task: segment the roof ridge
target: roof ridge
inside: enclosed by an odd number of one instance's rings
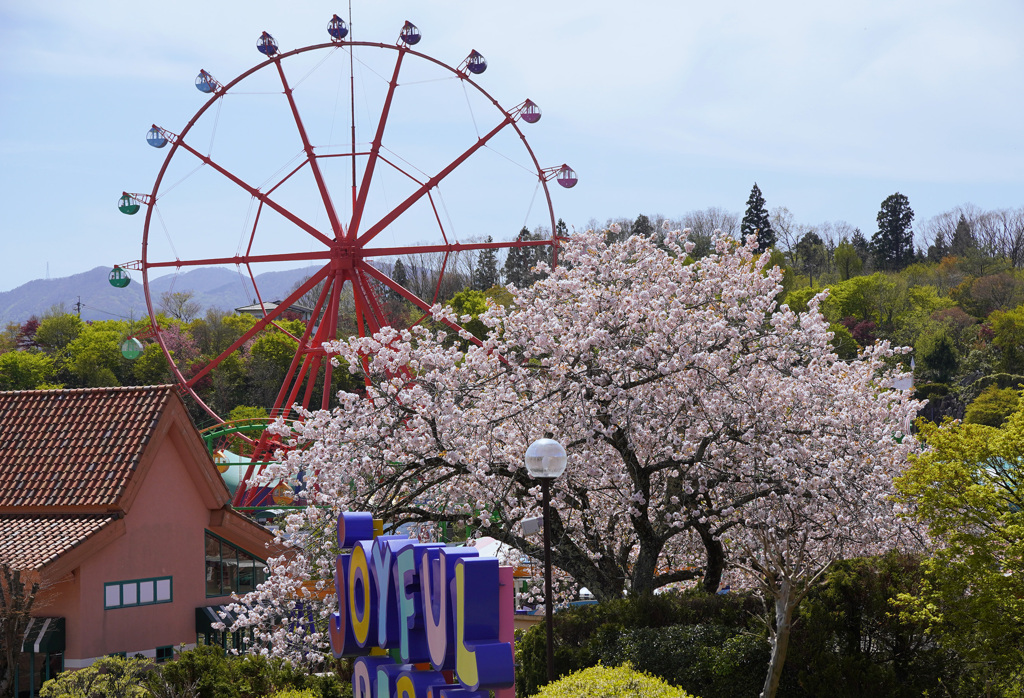
[[[65,394],[69,393],[78,394],[93,392],[130,392],[134,391],[145,392],[168,392],[177,386],[174,384],[158,384],[156,385],[132,386],[112,386],[77,388],[63,388],[39,390],[32,389],[28,390],[4,391],[0,391],[0,395],[11,394],[29,394],[46,395],[58,393]]]
[[[0,512],[0,519],[47,519],[70,518],[77,519],[100,518],[123,518],[123,512],[119,511],[91,512],[49,512],[34,510],[23,512]]]

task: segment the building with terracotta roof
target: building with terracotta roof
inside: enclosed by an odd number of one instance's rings
[[[268,549],[271,533],[229,508],[230,494],[173,386],[153,386],[70,390],[0,392],[0,561],[43,584],[31,613],[35,617],[25,635],[19,667],[20,689],[34,695],[43,680],[63,668],[81,668],[108,654],[143,655],[159,659],[168,657],[178,644],[193,645],[201,635],[211,640],[212,609],[230,602],[230,593],[251,591],[265,577],[265,558],[281,551]]]

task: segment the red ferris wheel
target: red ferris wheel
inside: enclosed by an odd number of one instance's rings
[[[149,194],[123,193],[118,208],[129,216],[146,207],[141,258],[114,268],[111,284],[127,285],[127,269],[140,271],[152,330],[181,388],[218,422],[224,417],[201,397],[197,388],[263,332],[278,332],[289,339],[294,352],[269,414],[286,414],[292,405],[326,409],[332,405],[332,368],[322,344],[339,337],[339,305],[351,302],[359,334],[370,334],[391,323],[383,297],[402,298],[426,315],[458,256],[482,250],[520,247],[549,248],[553,259],[559,243],[548,181],[571,189],[577,176],[569,166],[542,167],[521,127],[541,120],[541,109],[529,99],[506,109],[476,81],[488,64],[476,49],[455,67],[412,48],[422,39],[418,27],[406,21],[395,44],[354,41],[345,22],[335,14],[327,27],[330,41],[286,51],[265,31],[256,42],[264,60],[225,83],[201,69],[194,85],[209,97],[178,133],[154,124],[146,137],[150,146],[168,150]],[[228,346],[197,364],[175,355],[174,335],[158,321],[159,296],[152,284],[159,276],[214,267],[233,268],[262,317]],[[437,263],[432,292],[392,277],[392,260],[427,255]],[[261,288],[276,270],[306,266],[309,278],[286,293]],[[254,447],[253,461],[266,458],[274,444],[265,432]],[[282,321],[297,306],[307,311],[303,330]],[[503,241],[521,227],[548,231],[531,239]],[[239,488],[235,505],[253,500]]]

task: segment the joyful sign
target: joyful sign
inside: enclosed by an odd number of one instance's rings
[[[515,676],[512,643],[513,608],[511,567],[500,567],[496,558],[479,557],[476,549],[431,543],[426,544],[401,536],[374,536],[372,514],[348,511],[338,516],[337,541],[344,553],[337,556],[335,571],[336,609],[329,622],[332,651],[335,657],[356,657],[353,676],[353,698],[487,698],[489,690],[511,688]],[[400,662],[379,653],[369,657],[375,648],[397,650]]]

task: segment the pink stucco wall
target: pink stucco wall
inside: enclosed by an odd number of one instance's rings
[[[49,589],[39,615],[65,616],[67,639],[65,661],[69,668],[88,660],[115,652],[136,653],[168,645],[191,644],[195,642],[195,607],[230,602],[229,597],[207,598],[205,583],[204,531],[208,525],[210,514],[187,470],[181,454],[188,451],[178,448],[173,437],[165,440],[143,482],[136,498],[125,518],[125,534],[103,548],[76,569],[72,578]],[[106,610],[104,606],[104,583],[166,576],[172,576],[172,602]]]

